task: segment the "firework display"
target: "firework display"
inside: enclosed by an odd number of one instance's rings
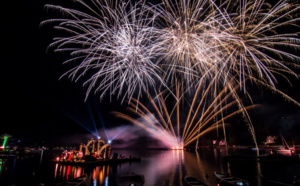
[[[86,75],[88,76],[84,83],[87,87],[87,96],[94,88],[96,92],[100,92],[100,99],[107,94],[116,95],[122,99],[127,98],[131,98],[135,93],[139,98],[142,93],[150,90],[156,90],[157,84],[161,85],[165,84],[160,75],[160,69],[155,63],[153,55],[158,52],[153,39],[156,30],[151,26],[153,18],[144,16],[147,7],[143,5],[141,1],[133,5],[128,2],[120,1],[100,1],[94,0],[90,1],[91,5],[86,4],[84,1],[80,0],[75,2],[80,4],[82,8],[87,10],[90,14],[78,10],[65,8],[60,6],[47,5],[45,8],[59,10],[70,17],[63,19],[54,19],[48,20],[42,23],[56,22],[60,23],[55,28],[70,33],[65,37],[56,37],[50,47],[55,45],[57,51],[71,51],[71,58],[64,63],[80,63],[62,76],[67,76],[74,80],[81,78]]]
[[[237,92],[239,89],[239,84],[235,85],[234,81],[228,82],[219,92],[217,96],[212,95],[211,92],[214,88],[215,81],[211,81],[208,85],[202,80],[193,90],[193,95],[189,100],[185,100],[188,104],[183,104],[179,101],[173,100],[171,102],[163,92],[154,98],[149,95],[150,104],[147,106],[135,99],[131,100],[127,109],[128,113],[120,112],[113,112],[116,116],[131,122],[143,128],[155,138],[159,140],[171,149],[182,149],[184,148],[205,134],[220,127],[224,129],[225,126],[229,125],[228,120],[237,115],[242,114],[248,122],[250,131],[254,133],[254,129],[250,119],[247,113],[247,111],[258,106],[258,105],[251,104],[246,107],[241,100],[237,98]],[[180,100],[182,95],[176,94],[178,100]],[[177,90],[181,89],[177,85]],[[132,115],[138,116],[133,118]],[[253,134],[254,140],[255,141],[255,135]],[[136,109],[136,104],[139,107]]]
[[[242,90],[244,95],[248,95],[246,82],[257,85],[266,87],[280,94],[300,106],[298,102],[276,88],[278,77],[285,79],[289,82],[290,75],[296,77],[300,76],[292,69],[299,67],[300,58],[296,51],[300,49],[300,41],[298,37],[299,5],[297,1],[280,0],[275,3],[262,0],[242,0],[238,1],[228,0],[201,0],[197,1],[187,0],[164,0],[160,3],[153,4],[144,0],[136,1],[116,0],[75,0],[76,8],[67,8],[55,5],[46,5],[47,9],[60,11],[63,18],[53,18],[45,21],[41,24],[55,24],[55,28],[65,33],[62,37],[56,37],[49,47],[54,47],[56,51],[69,52],[71,57],[64,63],[71,63],[75,66],[63,75],[76,81],[83,77],[87,96],[93,91],[99,93],[101,99],[114,96],[123,101],[128,100],[129,105],[140,117],[150,121],[151,128],[156,128],[158,123],[164,122],[159,126],[168,132],[183,146],[192,142],[211,128],[202,129],[206,126],[205,117],[214,118],[219,114],[224,117],[219,117],[223,121],[226,117],[221,114],[230,102],[224,103],[223,92],[233,96],[235,104],[239,106],[235,113],[247,114],[247,110],[236,91]],[[177,113],[176,118],[180,117],[179,105],[189,104],[191,109],[185,122],[178,121],[173,125],[169,119],[162,119],[171,116],[164,102],[167,98],[161,94],[166,91],[176,100],[172,112]],[[151,92],[150,101],[159,100],[159,105],[152,105],[158,114],[154,117],[139,101],[141,97],[146,96]],[[137,125],[142,123],[128,116],[116,113],[121,117],[131,121]],[[209,95],[210,100],[215,100],[212,105],[207,105],[206,101],[198,101]],[[212,109],[216,115],[204,116],[206,109]],[[204,114],[198,121],[192,116],[195,112]],[[161,113],[164,113],[160,121],[154,122]],[[209,125],[213,128],[219,127],[219,123]],[[194,96],[193,100],[185,99]],[[254,137],[254,129],[250,127]]]

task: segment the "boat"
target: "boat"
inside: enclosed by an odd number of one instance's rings
[[[191,186],[207,186],[209,185],[205,183],[194,177],[187,175],[184,177],[184,183],[185,181],[186,185]]]
[[[84,186],[88,184],[86,184],[87,180],[87,176],[86,174],[78,177],[73,178],[58,184],[57,186]]]
[[[237,177],[232,176],[228,173],[220,173],[214,172],[216,177],[217,177],[218,182],[220,185],[221,186],[248,186],[251,184],[248,181]]]
[[[137,174],[133,172],[128,172],[124,174],[123,174],[119,176],[118,177],[117,182],[118,184],[116,185],[121,186],[143,186],[145,182],[144,175],[140,174]]]
[[[282,146],[276,148],[276,150],[277,154],[282,155],[288,156],[292,156],[295,151],[295,148],[294,147],[290,147],[282,135],[281,134]]]

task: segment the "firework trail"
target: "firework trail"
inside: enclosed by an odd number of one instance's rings
[[[210,92],[214,89],[215,80],[208,84],[202,80],[195,88],[193,91],[194,95],[191,99],[187,95],[187,100],[183,99],[181,94],[176,94],[179,101],[171,101],[166,98],[167,96],[162,93],[155,97],[149,96],[150,105],[145,105],[136,99],[132,99],[127,109],[130,113],[112,112],[118,117],[134,123],[134,124],[143,128],[147,131],[154,137],[170,148],[177,148],[182,149],[207,133],[219,127],[224,127],[229,124],[225,122],[229,120],[229,119],[240,114],[249,122],[249,127],[256,143],[255,132],[248,114],[248,110],[256,107],[257,105],[252,104],[248,106],[244,106],[241,100],[237,99],[237,90],[239,90],[239,85],[235,85],[233,81],[227,83],[225,87],[221,88],[217,97],[211,96]],[[136,104],[138,104],[138,109],[136,109]],[[138,117],[132,117],[132,115],[136,115]]]
[[[84,76],[89,77],[84,83],[87,87],[87,96],[92,91],[99,92],[101,98],[108,94],[123,99],[129,99],[133,97],[140,98],[142,94],[151,90],[157,93],[161,85],[165,88],[174,87],[174,79],[181,81],[182,93],[190,86],[204,77],[210,79],[219,74],[219,82],[224,85],[233,77],[237,77],[236,82],[243,83],[249,78],[255,83],[276,89],[276,76],[282,76],[287,79],[286,74],[298,76],[292,69],[299,66],[300,57],[296,53],[300,48],[300,41],[294,28],[299,20],[298,13],[300,6],[296,3],[285,0],[278,1],[274,6],[263,0],[249,1],[225,1],[201,0],[197,1],[183,0],[175,1],[163,0],[162,4],[154,5],[148,4],[143,0],[133,4],[124,0],[113,1],[109,0],[104,1],[90,0],[88,4],[81,0],[77,0],[84,11],[52,5],[45,5],[50,9],[58,10],[67,15],[65,19],[50,19],[41,24],[55,22],[60,24],[54,28],[67,32],[69,36],[57,38],[50,46],[56,47],[56,51],[71,51],[71,58],[66,63],[75,62],[76,66],[64,74],[76,81]],[[292,33],[288,33],[284,26],[291,29]],[[246,93],[246,83],[241,86]],[[292,48],[295,52],[289,52]]]
[[[247,82],[266,87],[282,95],[300,106],[298,102],[276,88],[278,77],[285,79],[289,82],[289,75],[300,77],[293,69],[298,68],[300,58],[297,52],[300,48],[300,40],[298,36],[299,11],[300,7],[298,1],[280,0],[275,3],[271,4],[264,0],[242,0],[238,1],[230,0],[201,0],[197,1],[185,0],[163,0],[161,4],[152,5],[143,0],[134,3],[124,0],[90,0],[86,2],[82,0],[76,0],[82,9],[66,8],[54,5],[46,5],[46,8],[61,11],[66,18],[45,20],[42,24],[58,24],[55,28],[68,34],[55,38],[50,47],[56,47],[55,51],[70,52],[71,58],[64,63],[74,63],[75,67],[63,74],[75,81],[86,76],[84,85],[87,86],[87,96],[93,91],[99,93],[102,100],[106,95],[115,96],[123,102],[126,98],[129,104],[129,109],[144,121],[137,120],[125,114],[115,113],[120,117],[128,120],[148,130],[160,131],[167,134],[177,144],[185,146],[212,129],[220,127],[227,118],[241,112],[248,119],[247,109],[255,106],[244,107],[237,89],[243,90],[244,96],[248,97]],[[155,114],[140,102],[140,98],[150,92],[155,94],[149,98]],[[187,104],[190,108],[183,125],[181,116],[182,112],[181,107]],[[225,111],[232,104],[239,108],[230,114],[225,115]],[[170,92],[175,100],[173,106],[167,107],[167,103]],[[249,124],[250,132],[255,136],[254,128]],[[164,89],[171,90],[168,94],[162,93]],[[230,96],[231,102],[227,99],[226,95]],[[185,99],[190,96],[194,99]]]
[[[276,76],[282,76],[287,79],[286,75],[291,74],[296,77],[300,76],[291,69],[299,66],[300,57],[294,52],[300,49],[300,41],[296,32],[297,23],[299,23],[299,4],[286,0],[281,0],[273,5],[264,0],[248,1],[246,0],[236,1],[229,0],[218,6],[215,2],[213,4],[218,15],[215,18],[219,25],[219,32],[215,41],[220,48],[219,49],[223,55],[219,64],[219,72],[223,79],[227,79],[228,76],[237,75],[239,83],[246,82],[244,79],[251,78],[253,82],[262,85],[270,86],[274,88],[277,83]],[[246,83],[243,87],[246,92]]]
[[[155,54],[158,53],[157,48],[154,42],[153,38],[156,31],[151,25],[153,19],[147,11],[143,0],[133,4],[120,0],[104,0],[106,1],[91,0],[89,5],[82,0],[76,0],[84,11],[52,5],[46,5],[46,9],[51,9],[58,10],[67,15],[66,18],[45,20],[42,24],[48,24],[54,22],[59,24],[55,28],[59,30],[67,32],[69,36],[55,38],[50,47],[56,47],[56,51],[71,52],[71,58],[64,63],[75,63],[76,66],[63,75],[68,77],[76,81],[84,76],[90,75],[83,85],[87,85],[87,96],[93,90],[100,93],[101,100],[107,94],[111,96],[115,95],[122,100],[129,99],[134,95],[138,98],[142,96],[143,92],[155,91],[159,85],[164,84],[161,75],[161,69],[153,62]]]
[[[281,76],[288,80],[287,73],[297,77],[299,76],[292,70],[299,65],[300,56],[296,55],[296,51],[300,49],[300,41],[296,29],[299,19],[298,14],[300,6],[296,3],[285,0],[278,1],[274,6],[263,0],[249,1],[245,0],[241,1],[234,1],[228,0],[222,3],[217,1],[207,0],[194,1],[186,0],[175,1],[163,0],[163,6],[159,6],[153,9],[158,19],[156,23],[161,30],[162,34],[157,41],[159,46],[162,46],[162,54],[159,59],[160,66],[166,71],[164,79],[172,84],[174,79],[179,78],[183,83],[183,91],[192,84],[200,79],[204,76],[211,78],[218,74],[220,79],[220,83],[225,84],[233,77],[237,77],[236,81],[240,83],[245,83],[248,78],[252,79],[252,82],[275,89],[277,82],[276,76]],[[246,83],[241,86],[246,93]],[[289,97],[279,91],[284,97]],[[288,33],[287,28],[292,32]]]
[[[216,41],[212,43],[211,37],[214,37],[212,30],[215,29],[214,11],[212,11],[210,1],[208,0],[193,1],[185,0],[178,1],[164,0],[162,5],[153,7],[154,14],[157,15],[156,26],[160,29],[161,33],[156,42],[158,46],[161,46],[161,54],[158,60],[159,64],[166,73],[164,79],[168,82],[174,83],[173,79],[178,79],[182,82],[183,90],[204,76],[210,78],[214,77],[214,72],[215,62],[221,60]],[[207,76],[206,74],[211,74],[211,76]]]

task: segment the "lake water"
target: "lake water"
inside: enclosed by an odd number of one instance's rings
[[[125,163],[112,166],[107,165],[86,167],[63,165],[50,161],[54,157],[52,153],[44,150],[43,153],[32,154],[28,154],[24,156],[0,159],[0,186],[33,186],[41,184],[52,186],[67,179],[70,173],[74,178],[87,173],[90,185],[95,186],[118,186],[117,180],[119,176],[131,172],[144,175],[145,181],[144,186],[184,186],[182,179],[186,174],[194,176],[203,181],[207,181],[210,186],[216,186],[217,182],[213,171],[222,172],[229,172],[233,175],[248,180],[251,186],[261,186],[280,185],[279,182],[284,183],[291,184],[293,180],[294,176],[300,177],[300,161],[296,160],[290,161],[289,159],[262,161],[258,161],[252,158],[237,158],[229,160],[225,158],[229,155],[241,155],[249,157],[255,156],[256,152],[249,149],[232,149],[202,148],[196,152],[193,150],[188,151],[176,150],[113,150],[113,153],[118,153],[118,155],[141,157],[141,161],[137,162]]]

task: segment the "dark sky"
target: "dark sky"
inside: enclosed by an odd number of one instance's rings
[[[62,54],[54,54],[52,50],[46,51],[48,45],[54,35],[53,30],[48,27],[40,27],[39,23],[47,18],[47,14],[43,8],[46,3],[56,4],[61,1],[39,0],[22,1],[7,1],[3,7],[6,11],[2,12],[1,33],[2,38],[1,47],[1,74],[2,86],[1,123],[0,135],[5,134],[11,134],[14,138],[24,140],[34,138],[47,140],[53,138],[66,134],[79,133],[87,133],[86,128],[94,128],[91,124],[91,118],[98,118],[97,127],[103,127],[103,122],[107,128],[115,126],[118,121],[108,114],[110,110],[118,109],[118,102],[114,102],[104,101],[100,103],[96,97],[92,96],[88,101],[84,102],[85,94],[81,84],[72,82],[66,78],[59,80],[59,78],[67,69],[62,64],[66,56]],[[278,128],[282,131],[293,131],[299,140],[300,111],[299,107],[287,103],[279,96],[273,95],[266,93],[257,92],[257,99],[254,95],[255,100],[265,104],[263,108],[256,111],[255,116],[253,120],[258,123],[257,126],[259,131],[262,135],[278,132]],[[284,84],[279,86],[281,89],[285,89],[296,100],[300,101],[299,95],[300,91],[299,81],[292,81],[296,84],[293,88],[288,87]]]
[[[59,80],[63,72],[67,70],[62,64],[65,56],[58,54],[53,54],[53,50],[47,51],[47,47],[51,41],[53,36],[53,31],[47,27],[40,27],[40,22],[48,18],[46,12],[43,8],[46,3],[56,3],[60,1],[32,0],[27,2],[23,1],[11,2],[7,2],[5,7],[9,10],[2,18],[1,35],[4,41],[1,52],[2,56],[2,95],[3,100],[2,109],[2,121],[0,132],[0,136],[4,133],[10,134],[16,138],[31,138],[35,136],[40,136],[44,137],[48,136],[53,137],[66,133],[79,132],[88,132],[78,124],[90,123],[86,119],[90,117],[90,107],[94,107],[98,102],[97,97],[90,105],[89,101],[84,102],[85,97],[82,86],[73,82],[66,78]],[[104,115],[113,107],[113,103],[105,106]],[[101,105],[96,106],[101,113]],[[88,125],[87,128],[92,128]]]

